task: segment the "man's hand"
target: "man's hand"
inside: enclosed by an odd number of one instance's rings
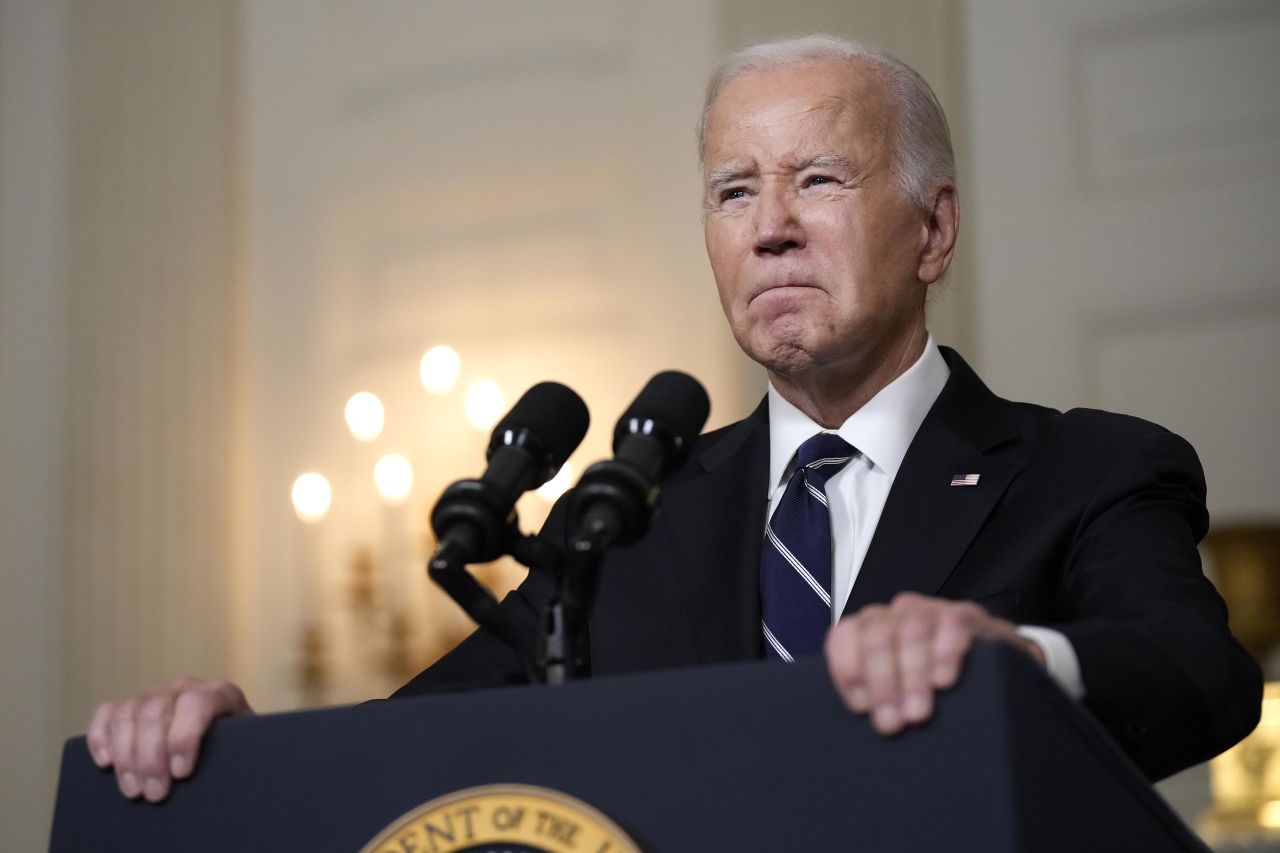
[[[194,769],[202,737],[217,717],[253,713],[239,687],[226,680],[205,681],[189,677],[183,677],[143,694],[117,702],[100,704],[91,720],[87,734],[88,747],[96,764],[103,768],[114,767],[119,788],[131,800],[143,795],[149,802],[158,802],[168,795],[173,779],[185,779]]]
[[[888,606],[871,605],[837,623],[826,637],[825,652],[832,681],[843,702],[855,713],[870,713],[874,728],[883,735],[894,735],[906,726],[927,721],[933,713],[935,692],[953,687],[959,677],[964,658],[975,639],[996,639],[1021,648],[1042,666],[1046,663],[1038,645],[1018,634],[1013,623],[990,615],[977,604],[932,598],[913,593],[899,593]]]

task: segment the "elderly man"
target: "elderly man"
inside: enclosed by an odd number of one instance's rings
[[[1195,544],[1207,529],[1202,473],[1187,443],[1151,423],[1095,411],[1058,412],[993,396],[957,354],[935,345],[925,326],[926,293],[950,265],[960,216],[946,119],[928,85],[911,68],[873,48],[822,36],[754,47],[727,58],[713,77],[699,128],[707,247],[725,314],[741,348],[769,372],[769,394],[750,418],[701,438],[687,465],[668,480],[650,532],[640,542],[613,552],[603,567],[590,637],[592,671],[598,674],[761,657],[785,660],[825,650],[833,681],[848,707],[887,736],[930,719],[936,693],[955,684],[974,639],[1002,641],[1026,653],[1102,722],[1148,775],[1155,779],[1226,749],[1256,724],[1262,687],[1258,667],[1230,635],[1223,604],[1200,570]],[[249,711],[234,685],[186,680],[97,710],[88,739],[97,763],[115,767],[123,793],[156,801],[193,768],[200,737],[215,716]],[[395,695],[487,682],[517,667],[507,649],[478,633]],[[503,605],[519,628],[533,637],[553,584],[534,574]],[[543,535],[562,538],[564,516],[555,512]]]

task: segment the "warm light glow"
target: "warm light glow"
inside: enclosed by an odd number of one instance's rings
[[[319,473],[309,472],[301,475],[294,481],[291,493],[292,502],[297,516],[306,523],[317,523],[324,519],[331,505],[332,494],[330,486],[326,478]]]
[[[1229,831],[1239,827],[1242,819],[1248,824],[1269,829],[1280,829],[1280,774],[1274,773],[1274,755],[1280,755],[1280,681],[1265,684],[1260,721],[1254,731],[1230,749],[1210,761],[1209,766],[1214,809],[1206,818],[1205,826],[1212,832]]]
[[[385,416],[383,404],[377,396],[368,392],[359,392],[351,397],[345,406],[345,418],[349,429],[353,437],[362,442],[372,441],[381,434],[384,424]]]
[[[412,488],[413,476],[412,466],[404,456],[396,454],[388,454],[379,459],[374,468],[374,480],[379,493],[385,502],[394,505],[402,503],[408,496]]]
[[[536,490],[538,495],[549,502],[554,502],[573,484],[574,472],[570,463],[566,462],[552,479],[541,486]]]
[[[466,394],[465,405],[468,421],[477,429],[483,431],[489,430],[497,422],[504,412],[505,405],[503,392],[497,384],[491,381],[483,380],[471,385]]]
[[[460,373],[460,357],[454,349],[445,345],[438,345],[428,349],[420,361],[420,379],[424,387],[428,392],[439,395],[447,393],[455,386]]]

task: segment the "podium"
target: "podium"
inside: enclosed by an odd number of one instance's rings
[[[1205,850],[1103,732],[1035,666],[1002,645],[984,644],[973,649],[960,684],[939,697],[933,721],[887,739],[841,706],[819,658],[792,664],[756,662],[611,677],[554,687],[517,687],[372,703],[351,707],[217,721],[207,738],[197,772],[158,806],[121,797],[112,774],[93,765],[82,738],[71,738],[64,749],[51,843],[52,851],[359,851],[399,817],[433,799],[476,786],[517,783],[553,789],[599,809],[648,853],[683,851],[1147,851]],[[580,849],[562,835],[542,846],[446,844],[438,837],[402,842],[405,851]]]

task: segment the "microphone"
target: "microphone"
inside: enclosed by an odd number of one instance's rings
[[[506,553],[511,542],[515,503],[524,492],[537,487],[551,479],[582,440],[590,423],[586,403],[573,391],[560,383],[544,382],[530,387],[494,429],[487,451],[487,468],[479,480],[460,480],[447,488],[431,512],[431,523],[439,544],[430,564],[432,569],[493,560]]]
[[[710,401],[701,384],[690,375],[673,370],[654,375],[616,424],[613,441],[614,459],[596,463],[585,471],[570,498],[570,547],[577,551],[595,550],[635,541],[644,533],[658,496],[658,483],[683,463],[709,415]]]

